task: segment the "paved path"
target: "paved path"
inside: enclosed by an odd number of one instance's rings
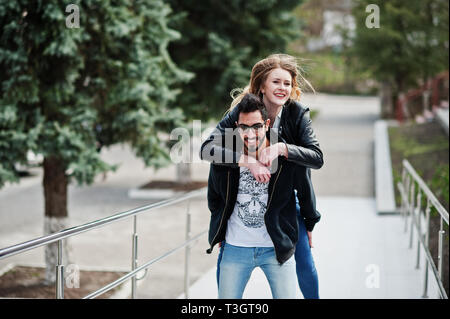
[[[374,298],[388,299],[393,298],[420,298],[423,288],[422,284],[423,262],[422,269],[415,270],[415,249],[408,250],[409,236],[403,232],[403,222],[399,216],[377,215],[375,209],[375,202],[373,198],[337,197],[317,197],[318,208],[323,215],[323,219],[316,227],[313,233],[313,254],[319,276],[320,298],[327,298],[349,299]],[[255,299],[262,299],[271,298],[270,288],[264,275],[260,269],[255,269],[244,293],[244,298]],[[214,266],[202,278],[192,285],[190,292],[190,298],[217,298],[217,290]],[[297,298],[303,298],[298,288]]]
[[[314,129],[324,154],[324,166],[319,170],[312,170],[313,181],[317,196],[324,196],[374,197],[374,155],[373,151],[374,139],[374,123],[379,117],[379,98],[373,97],[335,96],[337,95],[316,94],[318,95],[307,95],[302,102],[314,110],[319,110],[318,116],[313,122]]]
[[[403,227],[398,216],[376,216],[374,205],[373,124],[378,117],[379,107],[377,98],[319,95],[306,95],[303,102],[312,108],[320,111],[313,125],[325,156],[325,165],[321,170],[313,171],[313,181],[318,198],[317,203],[323,218],[315,229],[313,237],[315,247],[313,251],[320,282],[320,293],[322,298],[415,298],[421,295],[421,283],[414,268],[415,262],[414,253],[406,248],[409,239],[402,233]],[[100,175],[92,186],[84,187],[70,186],[69,195],[70,226],[77,225],[150,203],[149,200],[127,198],[128,190],[143,184],[152,179],[172,179],[175,174],[174,166],[158,171],[144,168],[142,162],[134,157],[127,147],[116,146],[101,154],[111,163],[122,163],[118,171],[110,174],[105,181]],[[18,185],[12,185],[0,190],[0,248],[43,235],[43,201],[40,171],[37,176],[25,179]],[[86,233],[71,239],[73,260],[83,269],[130,270],[132,219]],[[138,219],[139,247],[139,264],[158,256],[184,241],[185,203],[141,215]],[[180,252],[151,267],[145,279],[139,282],[138,298],[174,298],[182,294],[184,254]],[[206,236],[193,247],[191,261],[191,298],[216,298],[216,288],[214,275],[217,249],[210,255],[204,254],[207,246]],[[205,197],[191,202],[193,217],[193,234],[208,228],[209,218]],[[261,272],[255,271],[244,297],[250,298],[270,298],[269,288]],[[0,269],[10,262],[32,265],[44,265],[43,249],[38,249],[0,261]],[[207,179],[208,163],[194,164],[194,180]]]

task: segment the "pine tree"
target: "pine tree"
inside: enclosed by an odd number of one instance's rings
[[[300,29],[295,18],[290,12],[302,1],[294,0],[234,0],[226,1],[206,0],[202,1],[190,0],[168,0],[175,13],[171,26],[181,32],[182,36],[179,40],[170,43],[169,52],[178,66],[196,75],[190,82],[184,82],[179,86],[183,93],[177,97],[176,104],[183,107],[185,115],[188,120],[199,120],[206,121],[212,118],[216,119],[222,117],[229,106],[231,102],[230,92],[236,88],[242,88],[248,83],[252,66],[260,59],[272,53],[284,52],[288,42],[298,36]],[[179,163],[177,167],[177,181],[187,183],[191,180],[189,163]]]
[[[230,93],[232,89],[244,87],[248,83],[252,66],[260,59],[272,53],[284,52],[289,41],[297,37],[300,31],[299,26],[291,11],[303,1],[293,0],[234,0],[226,1],[206,0],[201,2],[193,0],[168,0],[176,15],[172,21],[171,26],[181,32],[182,38],[169,44],[169,51],[175,62],[182,68],[195,74],[195,78],[191,82],[181,84],[183,93],[177,97],[177,104],[182,105],[187,118],[204,120],[221,117],[229,106],[231,102]]]
[[[156,133],[161,131],[170,132],[171,128],[181,125],[183,118],[182,109],[171,106],[178,92],[173,88],[178,82],[190,80],[191,75],[177,68],[170,58],[167,49],[169,42],[179,38],[179,34],[167,26],[171,8],[161,0],[131,2],[124,0],[109,1],[97,0],[70,1],[79,8],[79,28],[71,27],[74,21],[66,11],[66,3],[56,0],[34,1],[0,1],[0,146],[0,188],[4,183],[18,181],[17,163],[27,164],[26,153],[30,150],[43,156],[46,232],[54,232],[66,227],[67,207],[67,185],[73,180],[81,184],[92,183],[96,175],[114,168],[99,157],[101,147],[128,141],[148,166],[161,167],[169,162],[168,148]],[[55,249],[50,247],[46,251],[48,268],[47,281],[53,282]]]

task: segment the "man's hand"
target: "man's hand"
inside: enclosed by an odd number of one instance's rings
[[[312,232],[308,231],[307,232],[309,242],[310,248],[314,248],[314,247],[312,243]]]
[[[288,154],[286,145],[283,143],[277,143],[275,144],[270,146],[263,149],[259,155],[259,161],[264,165],[269,167],[272,165],[272,161],[281,155],[286,157],[287,159]]]

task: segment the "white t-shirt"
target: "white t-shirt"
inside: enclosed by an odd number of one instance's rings
[[[273,243],[269,235],[265,224],[264,217],[266,211],[268,199],[268,183],[258,183],[248,168],[240,167],[240,173],[239,186],[237,198],[233,212],[229,219],[225,238],[226,242],[232,245],[244,247],[273,247]]]

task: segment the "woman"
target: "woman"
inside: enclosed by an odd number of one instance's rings
[[[258,182],[268,182],[270,178],[270,168],[273,161],[280,156],[284,156],[286,160],[309,168],[320,169],[323,164],[323,155],[318,142],[312,129],[309,108],[305,107],[298,102],[301,94],[300,86],[309,85],[307,81],[302,77],[299,66],[294,57],[284,54],[274,54],[256,63],[252,70],[250,82],[238,96],[234,98],[228,113],[219,123],[211,135],[201,146],[200,158],[219,165],[238,166],[247,167]],[[236,106],[247,93],[251,93],[261,98],[267,110],[272,129],[276,130],[282,141],[271,145],[262,152],[258,161],[250,160],[243,152],[231,147],[225,147],[224,142],[227,129],[233,129],[237,120],[237,110]],[[295,256],[297,275],[300,288],[305,298],[319,298],[317,273],[315,268],[310,249],[312,245],[312,236],[310,231],[305,230],[298,205],[297,210],[299,225],[299,239],[297,243]],[[218,277],[220,272],[220,266],[221,254],[219,254],[218,265]]]

